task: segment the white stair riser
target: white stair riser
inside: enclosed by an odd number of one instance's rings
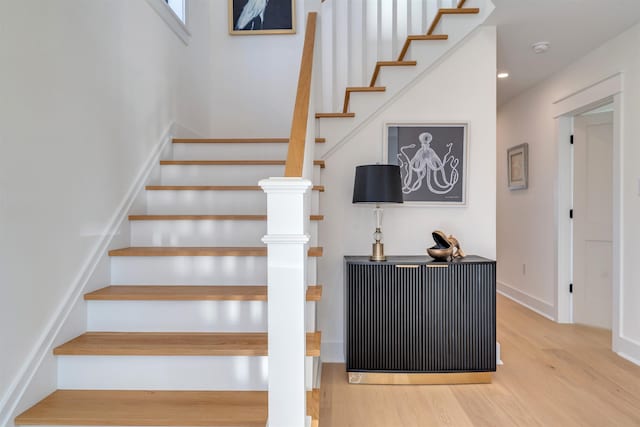
[[[267,303],[263,301],[88,301],[87,327],[89,331],[120,332],[267,332]],[[307,331],[312,333],[314,325],[315,302],[307,302]]]
[[[415,66],[387,66],[381,68],[378,79],[376,84],[387,88],[387,91],[391,94],[395,94],[404,87],[419,74],[419,72],[424,70]]]
[[[266,214],[266,194],[260,190],[250,191],[215,191],[207,190],[203,191],[191,190],[162,190],[158,191],[146,191],[147,201],[147,213],[152,214]],[[311,213],[318,213],[319,192],[313,191]]]
[[[268,366],[266,357],[234,356],[60,356],[58,360],[58,388],[71,389],[184,390],[265,390],[267,385]]]
[[[158,191],[146,191],[148,214],[262,214],[266,212],[266,194],[261,191],[203,191],[189,190],[183,191],[162,190]]]
[[[257,185],[260,180],[266,178],[284,176],[284,165],[165,165],[161,165],[160,185]],[[320,165],[314,166],[314,183],[318,184],[320,176]]]
[[[359,115],[356,111],[356,118],[327,118],[317,119],[319,134],[326,138],[327,142],[320,147],[316,147],[316,157],[320,156],[342,139],[347,133],[353,129],[357,119],[358,120]]]
[[[274,165],[265,166],[260,165],[161,165],[161,185],[258,185],[259,180],[270,177],[284,176],[284,166]]]
[[[215,220],[151,220],[149,221],[131,221],[130,226],[131,246],[262,246],[261,240],[267,230],[266,221]]]
[[[405,60],[414,60],[418,62],[417,68],[418,66],[422,72],[423,71],[420,65],[433,60],[433,58],[440,57],[448,50],[452,47],[455,42],[450,39],[445,41],[441,40],[435,41],[430,40],[422,41],[412,41],[412,42],[405,58]]]
[[[478,14],[460,14],[462,15],[450,16],[444,16],[435,32],[437,34],[448,34],[450,40],[457,42],[471,32],[480,18]],[[480,15],[486,14],[487,8],[480,7]],[[469,8],[479,6],[477,5],[471,5],[470,1],[465,7]]]
[[[369,116],[371,114],[385,102],[391,95],[386,91],[384,92],[366,92],[352,93],[350,100],[349,111],[355,112],[359,115]]]
[[[266,267],[266,257],[244,257],[224,256],[220,257],[198,256],[194,257],[186,256],[168,257],[111,257],[111,272],[112,284],[134,284],[171,285],[177,284],[192,285],[257,285],[266,283],[267,274]]]
[[[268,364],[266,356],[58,356],[58,389],[129,390],[199,390],[224,391],[267,390]],[[306,365],[313,365],[313,358],[307,357]],[[307,388],[311,389],[311,381],[307,381]]]
[[[205,256],[191,257],[187,256],[167,257],[125,257],[111,257],[111,284],[142,285],[263,285],[267,282],[266,257],[236,257],[232,256],[212,257]],[[315,282],[316,274],[316,258],[309,258],[308,269],[308,277]]]
[[[131,246],[262,246],[261,240],[267,233],[267,221],[223,220],[150,220],[146,221],[130,221]],[[317,240],[317,220],[310,223],[311,245],[315,247]]]
[[[183,144],[173,144],[173,160],[253,160],[257,159],[266,160],[285,160],[287,155],[288,144],[284,143],[216,143],[212,144],[204,143],[187,143]]]

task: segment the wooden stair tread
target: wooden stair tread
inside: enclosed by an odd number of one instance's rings
[[[443,16],[449,14],[478,14],[480,10],[477,8],[463,8],[459,6],[455,8],[441,8],[436,15],[429,28],[426,35],[432,35],[440,21]],[[461,3],[464,4],[464,2]]]
[[[350,96],[352,92],[382,92],[386,91],[386,87],[367,86],[363,87],[347,87],[345,91],[345,95],[343,107],[343,114],[348,113],[348,109],[350,101]]]
[[[57,390],[14,419],[16,425],[94,425],[165,426],[264,427],[268,416],[267,391],[149,391],[127,390]],[[319,412],[319,390],[307,391],[307,413],[313,417]]]
[[[438,13],[445,14],[477,14],[481,11],[480,10],[479,8],[461,8],[455,7],[457,8],[441,8]]]
[[[424,34],[426,35],[410,35],[406,38],[412,41],[434,40],[448,40],[448,35],[444,34],[440,34],[434,35],[435,34],[428,35]]]
[[[283,160],[161,160],[159,165],[186,165],[193,166],[191,165],[204,166],[218,166],[222,165],[241,166],[247,165],[248,166],[284,166],[287,162]],[[315,160],[313,164],[322,168],[325,168],[325,160]]]
[[[183,256],[267,256],[267,246],[261,247],[128,247],[109,251],[109,256],[129,256],[148,257]],[[322,256],[323,251],[323,247],[311,247],[308,251],[308,256],[313,257],[317,257]]]
[[[251,221],[267,221],[267,215],[129,215],[128,219],[131,221],[164,220],[228,220]],[[320,221],[324,220],[324,215],[310,215],[310,221]]]
[[[390,66],[416,66],[418,61],[377,61],[374,70],[369,86],[374,88],[380,71],[381,67]]]
[[[440,40],[448,40],[448,35],[444,34],[435,35],[431,34],[424,35],[408,35],[398,57],[398,61],[403,61],[404,58],[409,48],[412,41],[417,41]]]
[[[149,185],[144,188],[149,191],[262,191],[263,189],[259,186],[223,186],[193,185]],[[317,185],[312,187],[313,191],[325,192],[325,187],[321,185]]]
[[[84,300],[99,301],[267,301],[267,286],[191,286],[183,285],[173,286],[165,285],[161,286],[151,285],[112,285],[84,295]],[[322,285],[307,287],[306,301],[320,301],[322,294]]]
[[[228,143],[288,143],[290,138],[175,138],[171,141],[176,144],[181,143]],[[315,141],[317,143],[323,143],[326,141],[325,138],[316,138]]]
[[[415,66],[417,65],[417,61],[378,61],[375,66],[381,66],[379,67],[386,66]]]
[[[346,90],[348,92],[382,92],[386,91],[386,87],[381,86],[379,87],[375,87],[366,86],[362,87],[347,87]]]
[[[171,333],[161,332],[87,332],[54,349],[54,355],[72,355],[76,356],[105,355],[116,356],[135,355],[158,356],[267,356],[267,333],[211,333],[175,332]],[[320,356],[320,332],[306,333],[306,346],[307,356]]]
[[[316,113],[315,117],[318,119],[323,118],[351,118],[355,117],[355,113],[351,112],[343,113],[345,112],[341,113]]]

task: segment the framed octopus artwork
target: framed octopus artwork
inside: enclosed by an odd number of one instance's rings
[[[409,204],[466,206],[466,174],[467,152],[467,123],[428,124],[386,123],[384,131],[383,158],[386,163],[400,166],[404,202]]]

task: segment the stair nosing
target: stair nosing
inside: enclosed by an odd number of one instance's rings
[[[258,186],[220,186],[198,185],[147,185],[144,190],[151,191],[263,191],[262,187]],[[325,192],[325,187],[321,185],[316,185],[312,187],[313,191]]]
[[[268,414],[268,391],[230,391],[166,390],[56,390],[16,417],[14,421],[16,425],[75,425],[79,426],[98,425],[177,426],[254,427],[264,427]],[[319,414],[320,393],[318,389],[307,391],[307,414],[317,421]]]
[[[355,113],[351,112],[346,112],[348,113],[341,112],[343,113],[316,113],[315,117],[317,118],[315,119],[326,118],[353,118],[355,117]]]
[[[286,160],[160,160],[160,166],[282,166],[286,165]],[[320,166],[320,168],[325,168],[325,160],[314,160],[314,166]]]
[[[379,67],[388,66],[415,66],[417,65],[417,61],[413,60],[406,61],[402,60],[404,61],[378,61],[375,66],[381,66]]]
[[[57,356],[267,356],[267,333],[245,332],[241,333],[231,332],[87,332],[55,348],[52,353]],[[316,357],[320,355],[321,331],[306,332],[306,357]]]
[[[444,14],[475,14],[479,13],[480,9],[478,8],[461,8],[455,7],[457,8],[443,8],[439,9],[439,13]]]
[[[384,86],[372,86],[374,87],[368,86],[357,87],[353,86],[355,87],[347,87],[346,90],[348,92],[382,92],[386,91],[386,87]]]
[[[166,257],[189,256],[197,257],[200,256],[211,256],[215,257],[226,256],[254,256],[263,257],[267,256],[267,246],[249,247],[217,247],[195,246],[184,247],[174,246],[147,246],[145,247],[129,247],[110,250],[107,254],[111,257]],[[320,257],[323,253],[323,247],[311,247],[308,251],[308,257]]]
[[[144,285],[110,285],[84,295],[84,300],[89,301],[267,301],[267,285],[250,285],[246,286],[230,285]],[[320,301],[322,294],[322,285],[309,285],[306,294],[306,301],[311,302]],[[140,292],[144,290],[148,291],[167,290],[175,291],[173,294],[164,293]],[[222,290],[226,288],[231,292],[226,294],[222,292],[212,292],[212,290]],[[121,293],[108,293],[118,288]],[[239,288],[250,292],[238,292]]]
[[[267,215],[255,214],[257,215],[235,215],[231,214],[209,215],[187,215],[177,214],[173,215],[169,214],[159,214],[155,215],[151,214],[139,214],[137,215],[129,215],[128,219],[131,221],[167,221],[190,220],[196,221],[201,220],[211,220],[215,221],[219,220],[254,221],[267,221]],[[310,215],[310,221],[320,221],[324,220],[324,215]]]
[[[288,143],[290,138],[173,138],[171,142],[175,144],[186,143],[203,143],[207,144],[226,143],[240,143],[238,144],[247,143]],[[315,143],[325,143],[325,138],[315,138]]]

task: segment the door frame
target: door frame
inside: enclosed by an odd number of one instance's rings
[[[560,323],[573,323],[572,299],[569,289],[573,274],[572,255],[572,222],[568,215],[573,206],[573,171],[570,166],[573,153],[569,142],[573,129],[573,117],[608,103],[613,103],[613,210],[612,311],[612,347],[615,352],[619,347],[619,342],[621,304],[620,297],[623,259],[621,253],[623,236],[622,231],[622,150],[621,117],[622,119],[623,76],[620,72],[586,87],[558,100],[553,103],[553,117],[556,122],[557,161],[556,168],[556,266],[555,300],[556,320]]]

